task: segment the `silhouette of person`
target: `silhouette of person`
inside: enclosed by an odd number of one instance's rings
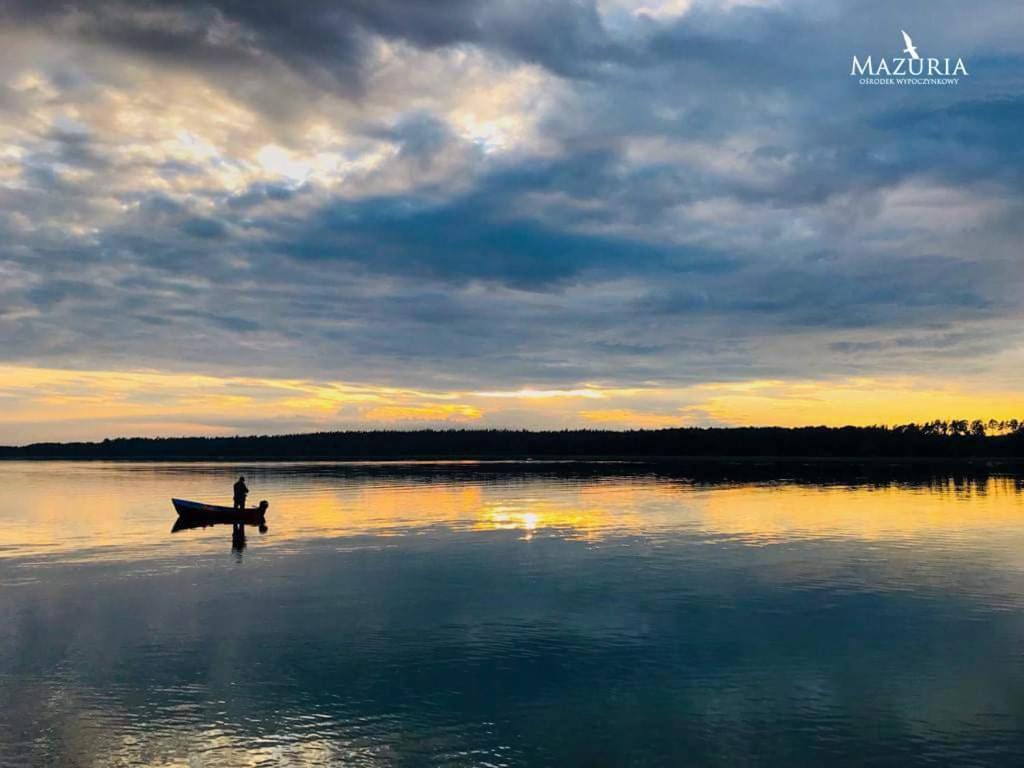
[[[247,495],[249,491],[245,483],[244,476],[240,476],[238,480],[233,486],[234,496],[234,509],[244,509]]]

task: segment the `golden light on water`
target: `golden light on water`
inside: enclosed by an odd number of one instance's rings
[[[701,494],[701,521],[708,530],[720,534],[741,536],[749,540],[777,541],[795,538],[835,537],[871,541],[888,541],[974,530],[993,530],[1015,525],[1024,512],[1024,499],[1015,480],[1010,478],[993,478],[959,485],[944,480],[941,484],[918,487],[893,485],[873,486],[812,486],[790,485],[720,489]]]
[[[1017,480],[997,477],[968,482],[910,486],[763,484],[731,485],[695,485],[677,480],[630,477],[572,481],[519,477],[486,480],[408,479],[398,469],[395,477],[337,474],[326,464],[291,470],[246,469],[254,497],[271,499],[269,520],[274,543],[353,536],[394,536],[434,527],[466,532],[515,531],[525,538],[549,535],[595,543],[627,535],[658,539],[685,531],[689,536],[733,539],[747,545],[771,544],[790,540],[823,539],[887,542],[949,537],[962,539],[1016,526],[1024,514],[1024,495]],[[175,516],[169,500],[175,496],[228,504],[233,469],[212,465],[93,464],[9,462],[0,467],[0,556],[42,554],[79,550],[77,558],[125,557],[127,552],[165,543]],[[176,539],[220,546],[221,528]]]

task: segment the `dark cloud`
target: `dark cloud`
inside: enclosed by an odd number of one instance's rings
[[[16,0],[6,4],[5,17],[14,23],[31,24],[85,40],[126,50],[173,65],[225,70],[258,67],[270,56],[319,84],[345,88],[355,95],[361,87],[367,40],[373,35],[403,41],[419,47],[434,48],[467,44],[492,49],[519,60],[537,63],[563,75],[580,75],[605,62],[628,58],[628,49],[612,42],[593,3],[580,0],[552,3],[541,0],[446,0],[426,4],[418,0],[312,0],[301,3],[236,0],[125,3],[115,0],[78,4]]]
[[[230,207],[238,209],[244,209],[270,201],[284,202],[290,200],[296,195],[308,190],[298,189],[279,184],[269,184],[261,183],[252,186],[243,193],[229,196],[227,202]]]
[[[404,157],[426,162],[452,143],[454,138],[448,125],[429,113],[415,113],[404,116],[394,127],[379,132],[378,136],[393,142],[400,147],[400,154]]]
[[[279,240],[272,247],[297,259],[356,264],[366,271],[427,277],[457,284],[475,280],[491,281],[523,289],[553,288],[589,274],[651,273],[672,267],[674,272],[721,271],[730,260],[698,249],[674,249],[623,238],[601,237],[554,230],[530,220],[504,216],[479,198],[470,198],[439,206],[409,208],[401,203],[377,200],[331,205],[302,226],[293,239]]]
[[[201,238],[221,238],[227,236],[227,228],[224,223],[216,219],[201,217],[193,217],[186,220],[182,225],[182,231],[191,236]]]

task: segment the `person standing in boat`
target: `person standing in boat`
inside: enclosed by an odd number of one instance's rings
[[[244,509],[247,495],[249,491],[248,487],[246,486],[244,476],[240,476],[238,480],[233,486],[234,496],[234,509]]]

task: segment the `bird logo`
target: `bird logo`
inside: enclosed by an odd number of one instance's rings
[[[902,50],[909,55],[911,59],[916,60],[921,58],[909,34],[905,31],[901,30],[906,47]]]

